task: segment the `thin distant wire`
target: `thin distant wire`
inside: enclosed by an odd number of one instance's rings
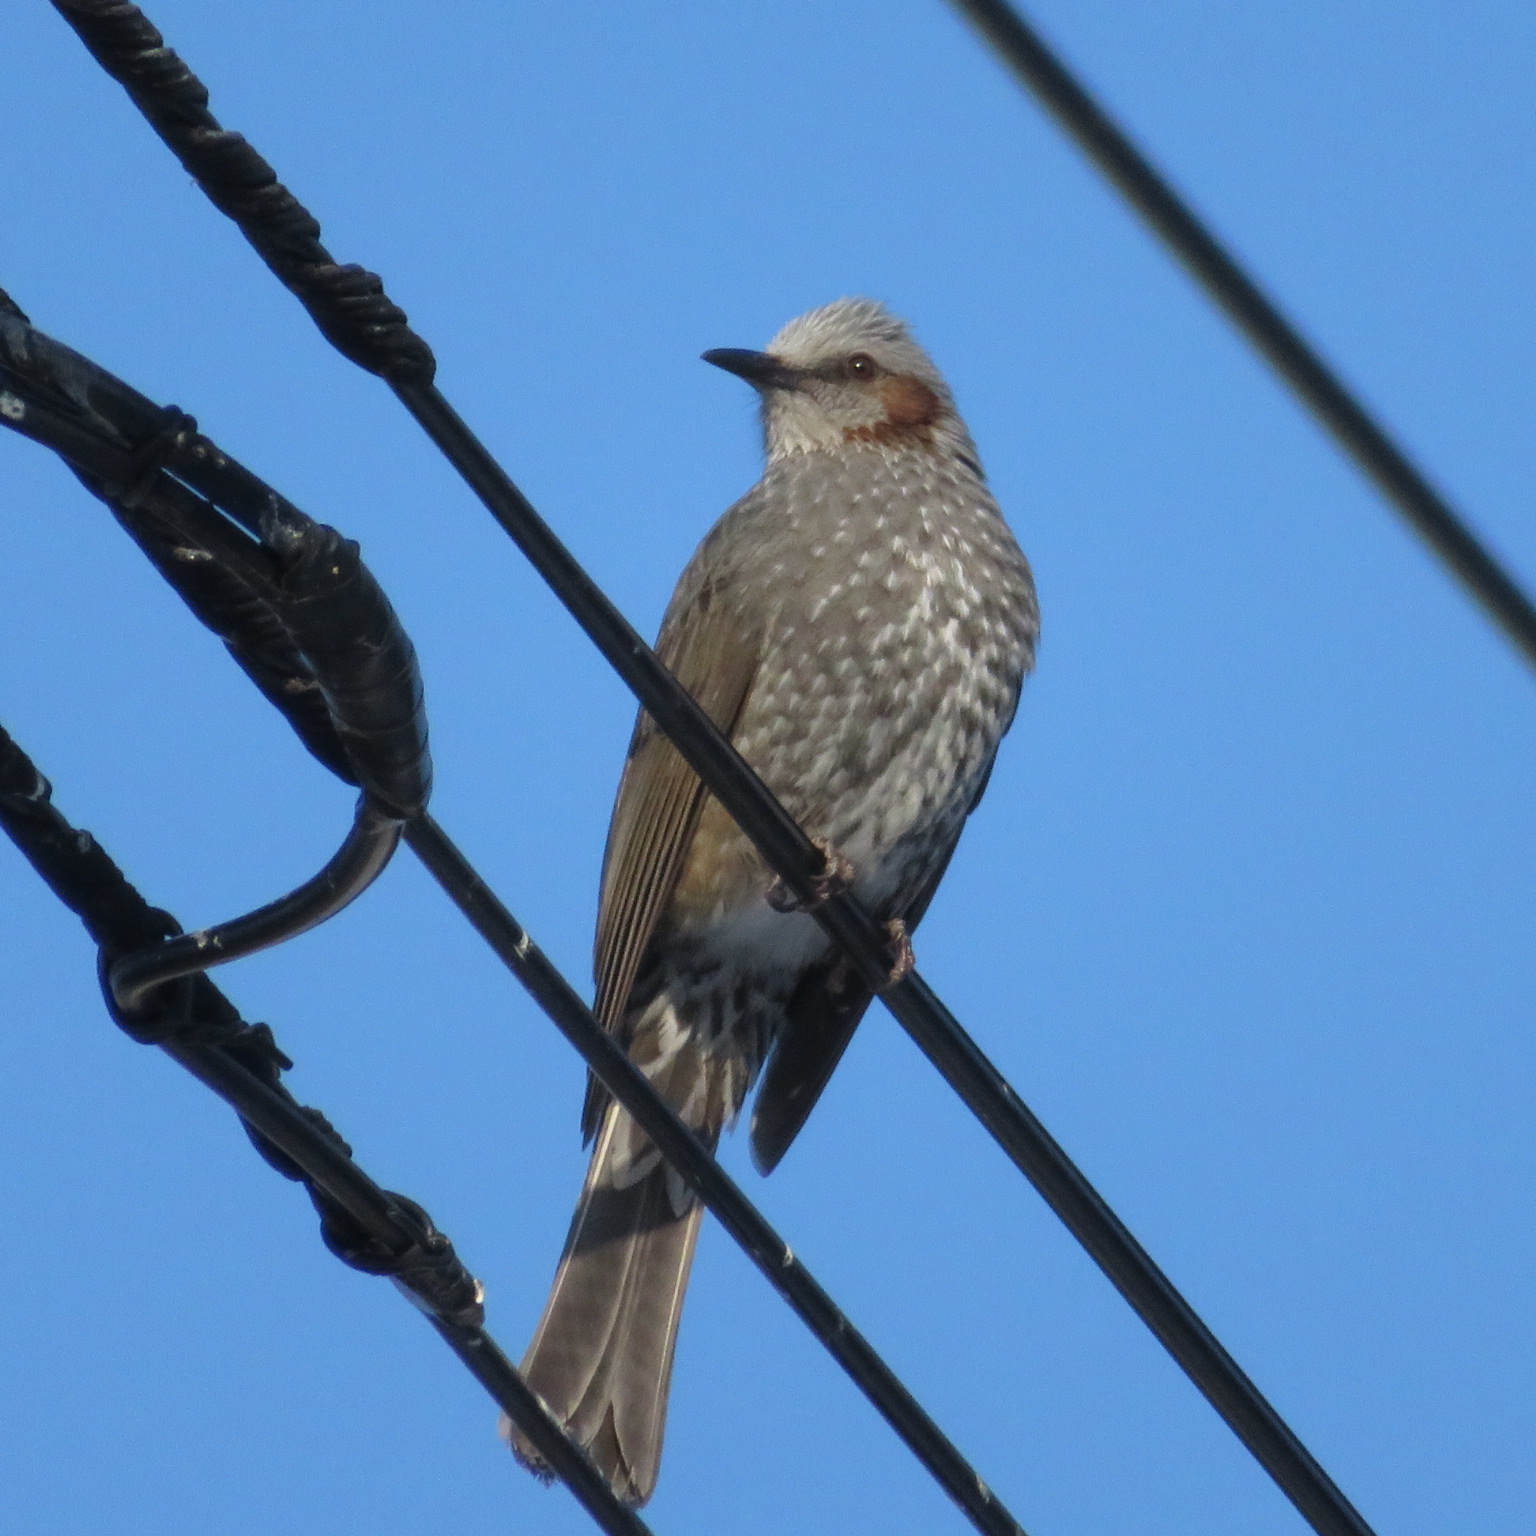
[[[1209,298],[1226,314],[1530,663],[1536,668],[1536,605],[1462,518],[1183,199],[1039,34],[1007,0],[948,0],[978,30],[1007,67],[1028,88],[1203,287]]]

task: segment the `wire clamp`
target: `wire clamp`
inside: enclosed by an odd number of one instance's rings
[[[402,1234],[408,1241],[403,1250],[391,1251],[335,1203],[311,1192],[322,1218],[321,1233],[327,1248],[346,1265],[362,1272],[387,1277],[421,1310],[455,1325],[479,1328],[484,1322],[484,1286],[464,1267],[447,1236],[437,1229],[424,1209],[406,1196],[387,1192],[396,1209]]]
[[[197,420],[174,406],[165,408],[162,428],[134,451],[123,481],[118,485],[106,488],[109,498],[128,511],[137,509],[152,490],[155,481],[174,455],[198,432]]]

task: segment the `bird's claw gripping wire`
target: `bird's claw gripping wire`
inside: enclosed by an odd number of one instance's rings
[[[768,889],[766,899],[770,907],[781,913],[807,912],[852,889],[855,873],[853,866],[827,839],[814,838],[814,844],[823,857],[822,870],[811,880],[811,896],[803,899],[797,896],[781,877],[776,876]]]
[[[855,876],[854,866],[826,838],[816,838],[812,840],[823,857],[823,869],[813,879],[809,898],[799,898],[781,877],[775,877],[766,894],[768,905],[780,913],[808,912],[851,890]],[[890,940],[890,969],[885,979],[876,990],[882,993],[899,986],[915,968],[915,958],[906,922],[897,916],[884,925]]]
[[[891,940],[892,965],[888,976],[877,990],[883,993],[896,987],[908,977],[915,968],[916,963],[908,929],[904,919],[897,917],[888,921],[885,926]]]

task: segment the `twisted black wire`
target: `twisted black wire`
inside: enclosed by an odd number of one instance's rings
[[[1536,665],[1536,605],[1399,445],[1376,420],[1099,103],[1008,0],[950,0],[970,20],[1003,61],[1105,175],[1346,452],[1532,665]]]
[[[328,340],[359,366],[396,382],[430,382],[436,365],[430,348],[409,326],[405,313],[385,295],[381,278],[359,266],[337,264],[320,240],[320,225],[277,178],[271,167],[240,135],[224,130],[207,110],[208,93],[137,7],[123,0],[53,0],[107,72],[124,85],[157,132],[217,206],[238,224],[271,270],[299,298]]]
[[[389,1277],[417,1306],[536,1446],[603,1530],[614,1536],[648,1536],[648,1527],[614,1496],[605,1479],[557,1425],[483,1327],[482,1289],[419,1204],[380,1187],[352,1160],[351,1149],[320,1112],[300,1105],[282,1084],[281,1074],[291,1066],[266,1024],[250,1025],[206,975],[189,978],[173,1006],[129,1016],[107,996],[111,1016],[133,1039],[157,1045],[236,1110],[255,1148],[274,1169],[304,1186],[321,1217],[321,1237],[338,1259],[363,1272]],[[0,727],[0,826],[62,902],[78,915],[100,951],[104,981],[115,956],[143,948],[181,930],[170,914],[150,906],[91,835],[71,825],[51,802],[51,787],[17,743]]]

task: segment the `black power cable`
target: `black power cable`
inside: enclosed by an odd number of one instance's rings
[[[228,214],[342,353],[387,381],[795,896],[810,902],[825,857],[570,554],[433,383],[430,349],[410,332],[403,313],[385,300],[381,280],[356,268],[340,269],[319,239],[319,225],[243,138],[223,128],[208,110],[208,92],[130,0],[51,0],[105,70],[119,83],[214,204]],[[916,972],[889,989],[888,934],[857,901],[845,894],[812,904],[814,916],[884,998],[891,1012],[1321,1536],[1369,1536],[1369,1528],[1209,1329],[946,1007]],[[334,304],[333,273],[355,272],[355,285],[372,306],[354,331]],[[387,331],[389,346],[373,345]]]
[[[1536,665],[1536,605],[1386,430],[1382,427],[1081,82],[1008,0],[949,0],[983,36],[1009,70],[1025,85],[1138,213],[1354,461],[1531,664]]]
[[[302,934],[337,914],[377,878],[391,858],[400,839],[402,822],[379,812],[364,795],[359,801],[352,828],[338,853],[316,875],[289,895],[242,917],[191,933],[167,939],[162,943],[117,959],[109,970],[107,981],[117,1007],[130,1014],[141,1008],[157,990],[167,984],[247,956]]]

